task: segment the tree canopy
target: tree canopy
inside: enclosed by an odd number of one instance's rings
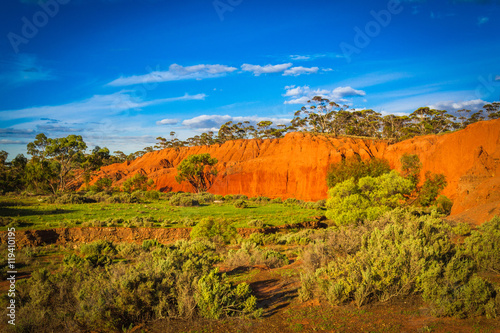
[[[215,166],[218,161],[217,159],[213,158],[208,153],[206,154],[192,155],[183,160],[177,167],[177,175],[175,178],[178,183],[185,181],[189,182],[197,192],[204,192],[211,188],[219,171],[215,170]]]

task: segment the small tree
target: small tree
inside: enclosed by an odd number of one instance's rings
[[[211,188],[218,173],[214,166],[218,162],[217,159],[213,158],[208,154],[191,155],[182,161],[177,168],[177,175],[175,178],[178,183],[182,183],[184,181],[188,181],[197,192],[204,192]]]

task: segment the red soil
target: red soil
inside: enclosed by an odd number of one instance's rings
[[[393,168],[400,170],[400,157],[406,153],[418,155],[423,165],[421,175],[422,179],[426,172],[443,173],[449,184],[442,193],[454,201],[452,215],[467,222],[479,224],[500,213],[500,119],[475,123],[460,131],[443,135],[433,135],[417,137],[395,144],[380,140],[345,138],[336,138],[306,133],[291,133],[280,139],[230,141],[220,145],[166,149],[149,153],[133,161],[103,167],[94,180],[106,176],[116,180],[114,185],[118,186],[125,180],[138,173],[146,174],[149,178],[154,180],[157,189],[163,191],[193,191],[188,183],[178,184],[175,179],[177,165],[189,155],[207,153],[218,159],[219,177],[209,192],[216,194],[244,194],[250,196],[262,196],[287,198],[292,197],[304,200],[314,201],[328,197],[325,179],[328,166],[341,160],[343,155],[347,157],[358,154],[364,159],[372,156],[387,159]]]

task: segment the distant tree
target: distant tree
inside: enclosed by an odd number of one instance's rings
[[[112,156],[110,157],[110,161],[113,163],[122,163],[126,161],[127,159],[127,155],[121,151],[114,151]]]
[[[215,168],[216,163],[218,162],[217,159],[213,158],[208,153],[206,154],[192,155],[183,160],[177,167],[177,175],[175,178],[178,183],[185,181],[189,182],[197,192],[204,192],[211,188],[214,182],[218,172]]]
[[[493,103],[484,105],[483,108],[488,114],[488,118],[491,119],[496,119],[500,118],[500,102],[495,102]]]
[[[53,139],[46,137],[43,133],[39,133],[36,137],[34,142],[30,142],[27,146],[28,153],[33,156],[32,161],[35,165],[31,168],[32,176],[34,171],[42,172],[46,167],[53,171],[58,170],[58,176],[59,182],[57,189],[62,191],[66,190],[67,182],[71,175],[71,171],[77,167],[84,157],[83,153],[87,147],[81,136],[74,135],[70,135],[66,137]],[[49,159],[51,160],[50,166],[44,162]],[[59,166],[53,165],[58,162]]]

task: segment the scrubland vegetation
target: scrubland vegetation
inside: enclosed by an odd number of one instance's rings
[[[0,198],[0,231],[14,226],[17,231],[53,228],[118,227],[133,228],[189,228],[190,239],[163,245],[160,239],[148,239],[139,244],[99,240],[86,244],[49,245],[19,249],[19,268],[27,277],[18,281],[16,299],[18,320],[16,326],[7,328],[16,332],[90,331],[127,331],[142,323],[150,323],[160,320],[223,320],[234,316],[261,323],[270,314],[267,303],[259,300],[259,291],[251,281],[256,272],[281,270],[279,280],[289,280],[298,285],[292,297],[294,303],[316,301],[334,307],[355,307],[362,309],[378,304],[418,298],[434,317],[497,319],[500,315],[500,218],[496,217],[478,227],[446,220],[454,203],[439,193],[447,186],[446,177],[441,174],[421,174],[421,164],[417,155],[402,155],[402,172],[391,170],[387,161],[379,159],[363,160],[355,156],[330,166],[327,177],[328,199],[315,202],[306,202],[292,198],[248,197],[240,194],[216,195],[207,192],[217,176],[216,160],[207,154],[190,156],[178,166],[178,182],[188,182],[196,193],[163,193],[153,190],[153,183],[146,175],[138,174],[122,183],[120,188],[113,187],[113,179],[102,178],[90,185],[91,174],[112,159],[106,149],[96,149],[90,154],[82,154],[87,147],[79,136],[51,140],[40,134],[28,147],[33,158],[29,161],[18,156],[7,166],[3,154],[2,173],[2,190],[7,193]],[[318,130],[348,114],[352,117],[373,116],[370,112],[359,113],[342,110],[324,100],[316,100],[316,111],[300,110],[293,126],[312,126]],[[437,110],[420,110],[407,120],[409,134],[436,128],[442,121],[452,119]],[[77,169],[85,180],[85,191],[69,191],[72,176]],[[332,113],[330,123],[321,122],[327,111]],[[238,228],[251,228],[244,238],[238,232]],[[6,278],[6,262],[2,262],[1,278]],[[488,114],[497,115],[497,105]],[[251,273],[238,274],[242,267]],[[43,261],[48,255],[52,262]]]

